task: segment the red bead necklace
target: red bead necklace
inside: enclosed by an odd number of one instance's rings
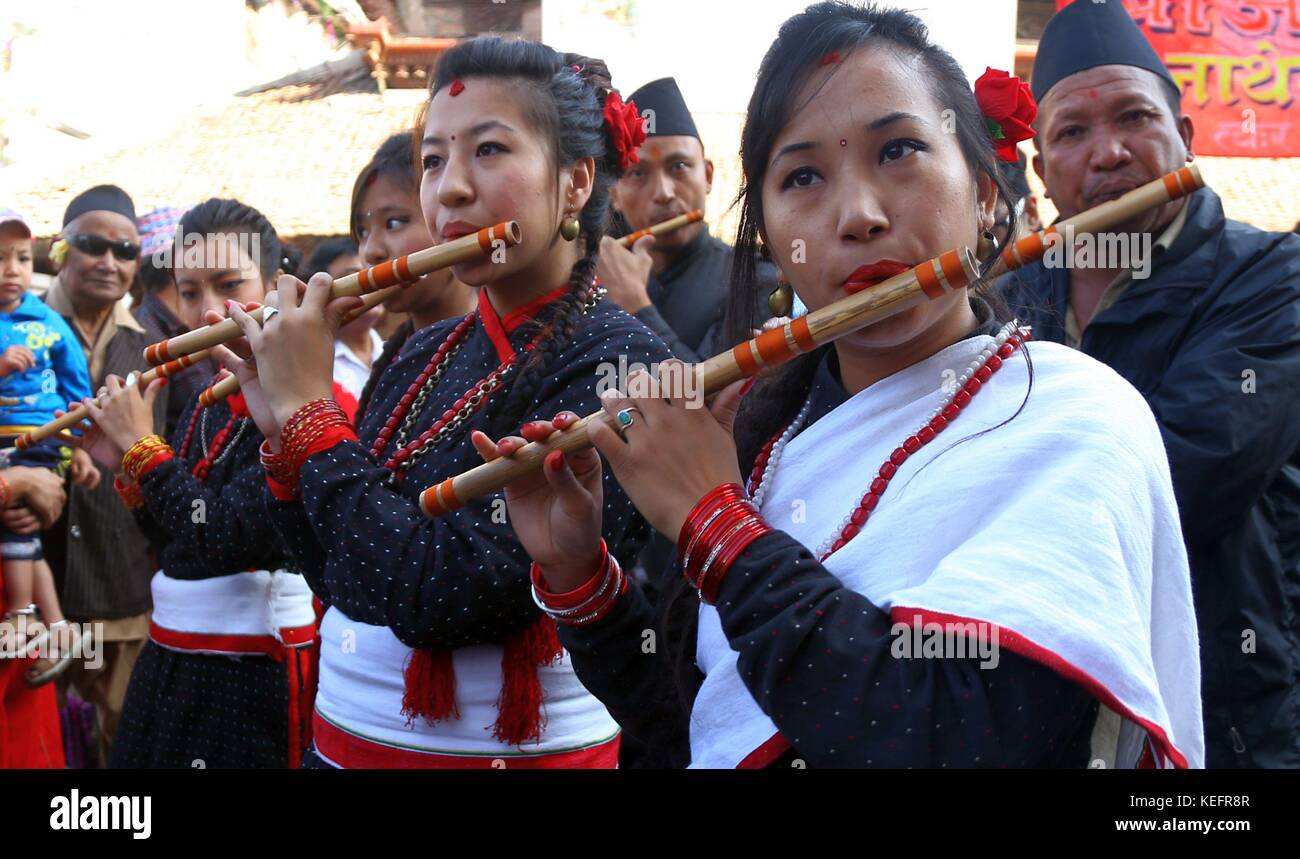
[[[398,448],[382,464],[395,475],[410,467],[422,456],[466,423],[470,418],[484,407],[491,394],[502,386],[504,378],[518,365],[518,355],[511,355],[485,377],[468,388],[431,426],[412,441],[406,441],[426,400],[437,386],[450,366],[465,337],[476,322],[478,313],[477,309],[466,315],[453,329],[400,399],[396,408],[378,434],[370,450],[372,458],[378,461],[392,440]],[[586,313],[605,292],[593,284],[582,312]],[[534,351],[546,331],[541,331],[522,349],[525,355]]]
[[[890,454],[857,505],[842,523],[838,535],[818,549],[819,560],[824,561],[860,533],[900,466],[910,457],[931,441],[957,417],[983,385],[1030,335],[1028,329],[1019,328],[1018,322],[1014,321],[1001,328],[991,349],[985,350],[958,380],[959,386],[943,405],[938,408],[925,423]],[[772,437],[761,450],[752,469],[747,488],[756,505],[760,507],[785,445],[798,432],[809,412],[810,400],[792,422]]]
[[[233,434],[240,435],[248,418],[236,416],[233,412],[226,423],[218,432],[202,457],[192,469],[192,474],[201,481],[205,480],[214,464],[224,456],[227,443]],[[207,409],[198,404],[191,415],[184,435],[179,454],[182,461],[186,458],[192,443],[193,437],[201,421],[206,422]],[[216,379],[222,378],[219,373]]]

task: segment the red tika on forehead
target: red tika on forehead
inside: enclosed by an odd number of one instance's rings
[[[458,79],[453,81],[449,89],[449,93],[451,97],[455,97],[462,93],[465,89],[465,86],[461,80]]]
[[[841,59],[840,54],[836,52],[831,52],[822,57],[820,64],[822,66],[834,65],[839,63]]]

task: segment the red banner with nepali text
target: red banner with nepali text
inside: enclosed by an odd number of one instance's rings
[[[1300,157],[1300,111],[1295,100],[1300,87],[1300,0],[1256,0],[1250,3],[1233,0],[1122,0],[1124,6],[1150,41],[1183,91],[1183,110],[1192,118],[1195,129],[1193,151],[1205,155],[1260,157]],[[1057,0],[1057,9],[1067,6],[1071,0]]]

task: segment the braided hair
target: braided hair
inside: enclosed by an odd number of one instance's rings
[[[484,418],[485,430],[494,437],[515,432],[561,352],[571,343],[595,275],[600,243],[610,224],[610,189],[623,172],[616,147],[610,139],[603,115],[605,98],[614,90],[605,62],[575,54],[560,53],[541,43],[490,36],[464,41],[441,56],[431,86],[431,96],[456,80],[470,77],[508,79],[518,86],[520,102],[535,132],[550,150],[557,165],[564,168],[590,156],[596,165],[591,195],[578,216],[582,255],[571,269],[565,298],[549,305],[521,327],[540,339],[531,353],[516,370],[506,396],[489,406]]]
[[[212,235],[229,233],[256,236],[259,252],[256,262],[264,283],[269,286],[280,269],[288,270],[292,264],[286,259],[283,246],[274,227],[260,211],[236,199],[211,198],[192,208],[183,215],[178,226],[174,242],[181,243],[190,235]],[[183,248],[179,244],[174,249],[175,259],[182,259]]]

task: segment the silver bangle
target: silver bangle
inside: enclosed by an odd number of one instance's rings
[[[557,623],[563,623],[566,625],[580,625],[596,618],[609,606],[603,605],[595,610],[584,616],[575,618],[555,618]],[[616,562],[613,564],[615,576],[614,575],[615,582],[614,595],[610,600],[610,604],[616,599],[622,589],[624,578],[620,565],[619,567]]]
[[[540,597],[535,586],[530,583],[530,589],[535,605],[545,613],[556,619],[566,618],[579,613],[604,595],[620,569],[615,558],[609,554],[609,565],[600,586],[594,594],[575,606],[563,609],[553,609],[544,604]]]

